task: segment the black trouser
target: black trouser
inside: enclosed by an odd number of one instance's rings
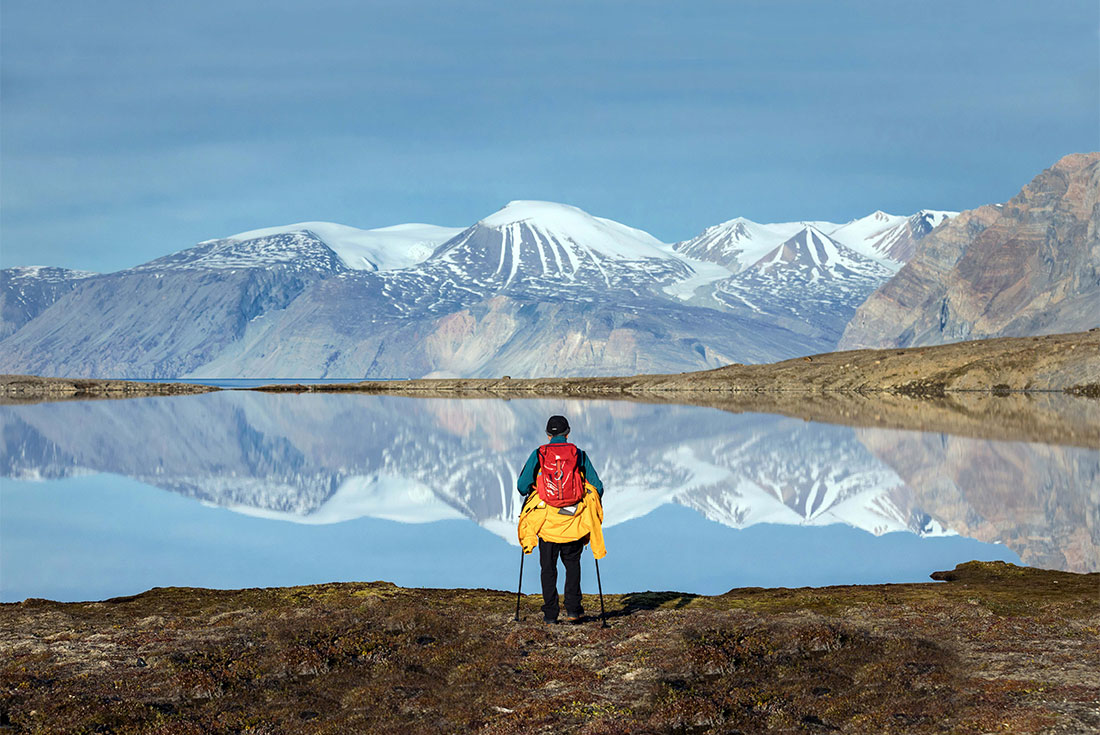
[[[564,603],[567,615],[582,616],[583,612],[581,596],[581,578],[580,557],[587,540],[587,536],[572,542],[564,543],[551,542],[540,539],[539,543],[542,587],[544,602],[542,610],[545,619],[557,619],[559,612],[559,602],[557,588],[557,561],[560,556],[566,571],[564,591]]]

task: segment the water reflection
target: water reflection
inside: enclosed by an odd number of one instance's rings
[[[467,518],[514,545],[517,509],[516,475],[550,413],[564,413],[574,426],[574,439],[589,451],[607,485],[607,527],[645,518],[664,505],[677,504],[730,528],[744,529],[765,523],[804,527],[843,524],[878,536],[900,530],[924,539],[960,534],[986,543],[1004,543],[1027,564],[1080,571],[1097,569],[1100,452],[1080,448],[993,441],[893,430],[854,429],[771,415],[730,413],[699,407],[599,401],[418,399],[353,395],[275,395],[239,392],[189,397],[77,402],[0,407],[0,476],[42,481],[91,473],[112,473],[249,516],[308,524],[332,524],[364,517],[416,524]]]

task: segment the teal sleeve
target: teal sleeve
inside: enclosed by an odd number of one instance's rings
[[[536,480],[536,476],[538,465],[538,457],[537,450],[533,450],[520,473],[517,482],[517,491],[522,495],[528,495],[534,487]]]
[[[586,451],[583,455],[583,461],[585,477],[586,481],[592,484],[596,489],[601,499],[603,492],[603,485]]]

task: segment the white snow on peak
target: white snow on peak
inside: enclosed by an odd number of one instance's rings
[[[51,266],[33,265],[31,266],[19,266],[3,269],[6,274],[13,278],[26,279],[35,279],[48,282],[57,282],[82,279],[94,276],[99,274],[89,271],[75,270]]]
[[[912,255],[913,243],[950,217],[956,216],[957,212],[933,210],[921,210],[912,216],[894,215],[878,211],[864,217],[853,220],[831,231],[827,231],[830,237],[861,254],[874,259],[895,270]]]
[[[676,243],[673,249],[684,255],[725,265],[735,272],[743,271],[770,253],[775,248],[808,227],[815,229],[859,254],[871,258],[895,271],[911,256],[914,242],[957,212],[924,209],[911,216],[895,215],[878,210],[864,217],[852,220],[842,225],[825,221],[808,221],[769,223],[758,223],[741,216],[710,227],[692,239]]]
[[[880,211],[876,211],[864,217],[852,220],[844,225],[833,230],[828,234],[833,238],[870,257],[881,258],[883,254],[874,248],[875,241],[881,238],[884,233],[904,225],[908,218],[902,215],[892,215]]]
[[[662,289],[668,295],[683,301],[689,301],[698,294],[700,290],[717,282],[728,278],[733,274],[730,269],[720,264],[691,258],[681,255],[681,260],[691,268],[692,272],[690,276],[667,286]]]
[[[762,224],[743,217],[737,217],[725,222],[709,227],[694,238],[675,244],[674,249],[685,255],[726,265],[735,272],[741,271],[808,226],[827,231],[838,226],[834,223],[819,221],[805,221]]]
[[[826,268],[842,260],[846,256],[842,252],[843,246],[815,227],[807,226],[756,262],[750,267],[760,270],[766,270],[781,264],[787,265],[799,262],[809,265]]]
[[[528,200],[518,200],[508,203],[505,207],[480,221],[479,225],[494,229],[505,229],[513,225],[525,225],[540,236],[555,240],[572,242],[605,257],[623,260],[636,260],[648,258],[670,259],[676,257],[669,247],[645,231],[627,226],[612,220],[594,216],[576,207],[559,203]]]
[[[230,240],[245,241],[274,235],[310,232],[332,249],[349,268],[357,270],[392,270],[414,266],[428,258],[437,247],[461,232],[463,228],[452,228],[420,223],[411,223],[366,230],[330,222],[302,222],[288,225],[251,230],[231,236]]]

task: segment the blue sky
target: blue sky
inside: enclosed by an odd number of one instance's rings
[[[879,209],[904,214],[923,208],[963,209],[1012,197],[1030,178],[1066,153],[1100,148],[1100,11],[1096,2],[570,2],[309,2],[234,1],[173,3],[4,0],[0,20],[2,76],[0,91],[0,259],[5,266],[35,263],[106,271],[124,268],[207,239],[261,226],[320,219],[369,228],[414,220],[463,227],[517,198],[560,200],[649,231],[667,242],[689,237],[709,225],[740,215],[759,221],[806,218],[842,221]]]

